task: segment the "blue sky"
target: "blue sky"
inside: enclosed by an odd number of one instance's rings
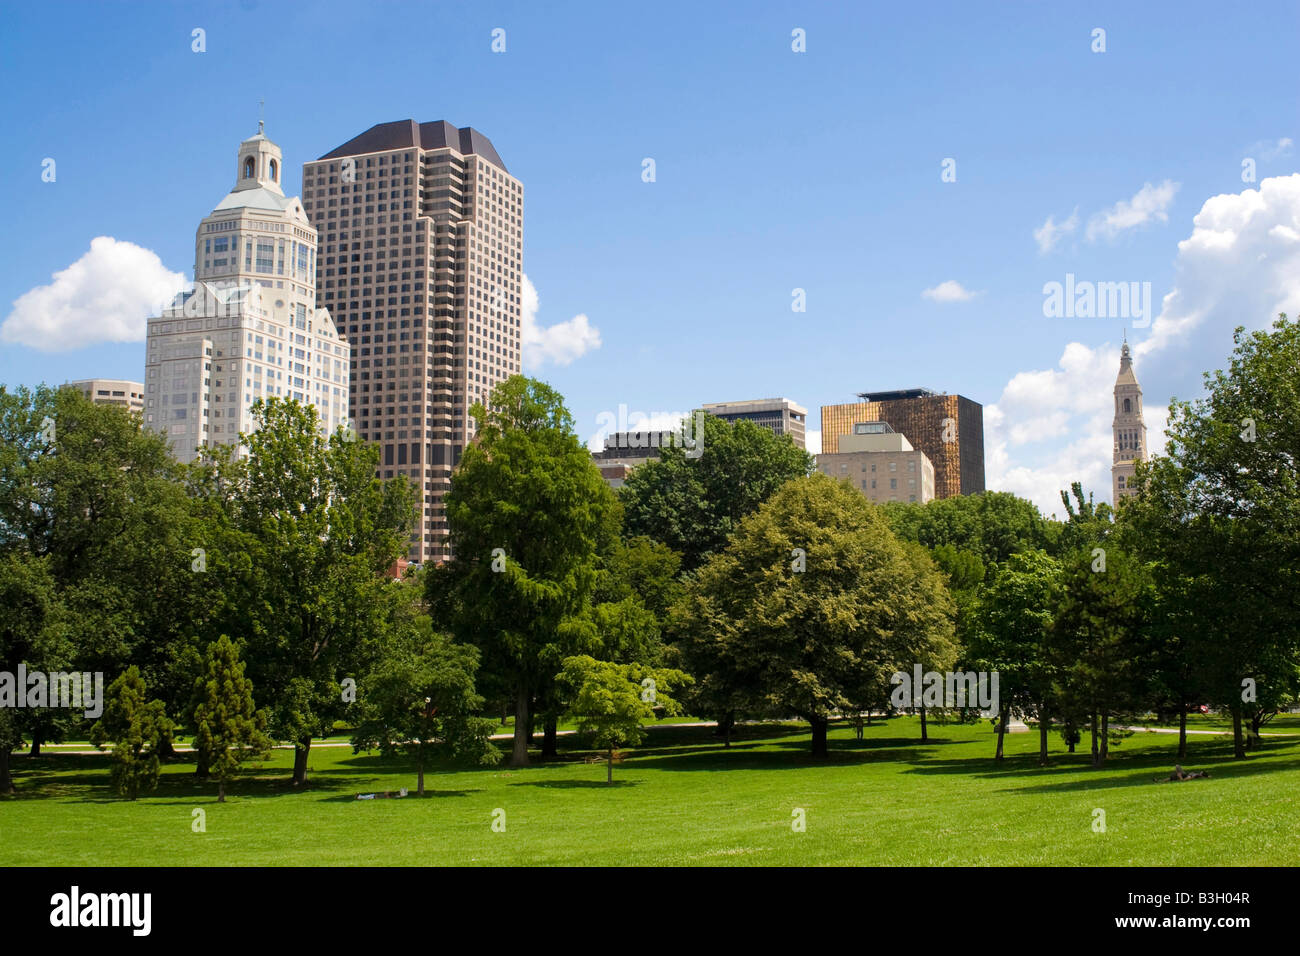
[[[586,439],[603,411],[672,412],[715,401],[786,395],[808,407],[814,431],[820,405],[852,400],[855,392],[921,385],[964,394],[986,405],[990,487],[1029,495],[1050,513],[1054,488],[1073,477],[1109,498],[1109,405],[1122,326],[1129,325],[1152,426],[1171,395],[1193,396],[1203,369],[1226,363],[1232,325],[1263,326],[1280,304],[1300,309],[1300,187],[1295,67],[1300,5],[1257,3],[1242,11],[1213,4],[856,4],[294,3],[248,0],[231,4],[69,3],[9,7],[0,49],[5,96],[0,136],[0,200],[8,227],[0,238],[0,383],[143,376],[143,341],[107,342],[106,327],[144,330],[144,314],[96,318],[118,306],[57,304],[79,332],[32,345],[14,333],[14,302],[88,254],[92,238],[106,236],[153,251],[167,270],[190,274],[193,229],[233,184],[236,144],[255,131],[262,98],[268,133],[285,151],[287,192],[299,193],[302,166],[379,121],[443,119],[484,132],[525,187],[524,270],[539,294],[536,321],[557,351],[525,353],[525,367],[563,392]],[[1091,281],[1151,282],[1155,322],[1136,330],[1132,318],[1046,318],[1043,285],[1069,274]],[[569,320],[584,314],[601,342],[560,365]],[[1034,235],[1048,221],[1075,225],[1047,249]],[[206,30],[206,53],[191,51],[193,28]],[[493,53],[491,31],[506,30],[506,52]],[[806,290],[806,312],[791,311],[793,289]],[[944,159],[955,159],[956,182],[940,181]],[[44,158],[56,160],[56,181],[41,181]],[[794,29],[806,31],[806,53],[791,50]],[[641,180],[644,158],[655,159],[656,181]],[[1105,52],[1093,52],[1095,28],[1105,29]],[[1255,160],[1255,181],[1243,181],[1243,159]]]

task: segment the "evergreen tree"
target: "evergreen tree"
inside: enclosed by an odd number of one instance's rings
[[[141,790],[151,791],[156,788],[160,770],[159,754],[163,744],[171,742],[174,724],[166,715],[163,701],[146,699],[147,688],[138,668],[132,664],[108,687],[103,715],[92,729],[91,742],[100,749],[112,743],[111,780],[114,791],[134,801]]]
[[[245,667],[233,642],[223,635],[208,647],[205,662],[205,674],[196,681],[194,715],[195,727],[194,746],[209,774],[217,778],[219,791],[218,802],[225,802],[225,786],[244,759],[264,757],[272,743],[266,732],[267,720],[265,711],[255,709],[252,681],[244,675]]]

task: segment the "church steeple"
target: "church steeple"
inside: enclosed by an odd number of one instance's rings
[[[1114,388],[1115,413],[1113,423],[1112,499],[1117,505],[1121,498],[1131,495],[1136,461],[1146,461],[1148,457],[1146,431],[1142,410],[1142,391],[1133,369],[1131,353],[1125,336],[1121,352],[1120,365]]]

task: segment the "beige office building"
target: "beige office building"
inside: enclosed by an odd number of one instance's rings
[[[145,426],[166,433],[178,460],[191,462],[205,446],[237,443],[240,433],[254,430],[251,407],[259,398],[277,397],[315,406],[323,432],[327,434],[346,424],[349,347],[336,328],[327,309],[317,307],[315,280],[316,235],[297,197],[286,197],[281,189],[282,159],[281,149],[266,137],[259,126],[258,134],[239,144],[235,187],[198,226],[195,243],[194,289],[181,293],[161,315],[148,319],[146,349]]]
[[[508,171],[490,141],[478,131],[441,122],[400,121],[379,124],[303,167],[304,208],[322,237],[317,273],[323,301],[352,345],[351,417],[361,438],[381,444],[380,478],[406,477],[420,489],[423,505],[409,553],[412,561],[442,561],[450,557],[443,497],[464,448],[474,435],[468,408],[488,397],[493,386],[520,371],[523,187]]]
[[[143,383],[124,380],[91,379],[69,382],[67,386],[76,388],[92,401],[98,404],[117,405],[125,408],[129,411],[143,413],[145,387]]]
[[[764,399],[730,402],[707,403],[702,406],[707,413],[733,423],[742,419],[751,421],[774,432],[778,435],[789,434],[795,445],[804,450],[805,440],[807,409],[785,398]]]
[[[838,452],[817,455],[816,468],[831,477],[848,481],[875,504],[891,501],[926,503],[935,498],[935,469],[927,455],[912,446],[904,435],[894,432],[885,421],[854,422],[852,433],[838,437]]]
[[[903,435],[934,463],[936,471],[936,495],[941,498],[984,492],[985,485],[982,406],[963,396],[915,388],[894,391],[858,393],[862,402],[821,407],[821,448],[827,452],[837,452],[843,436],[850,435],[857,424],[872,421],[887,422],[892,430]]]

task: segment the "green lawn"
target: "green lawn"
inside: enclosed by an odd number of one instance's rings
[[[166,766],[158,791],[133,803],[117,799],[108,791],[107,756],[12,756],[19,793],[0,801],[0,865],[423,865],[596,864],[1205,865],[1300,865],[1300,819],[1294,805],[1300,786],[1300,736],[1270,739],[1259,755],[1233,762],[1230,737],[1192,736],[1186,767],[1211,770],[1211,780],[1155,784],[1173,765],[1176,735],[1138,733],[1126,740],[1103,770],[1088,768],[1086,752],[1068,757],[1053,733],[1053,767],[1036,767],[1037,733],[1008,735],[1009,758],[999,768],[991,759],[993,740],[988,724],[931,726],[931,741],[920,745],[916,720],[899,718],[870,727],[859,744],[848,726],[833,728],[831,760],[811,760],[806,726],[744,726],[731,750],[723,750],[709,728],[662,727],[615,769],[615,786],[605,785],[605,766],[585,763],[575,741],[561,740],[562,760],[525,769],[449,770],[429,774],[427,799],[356,801],[355,793],[415,787],[412,765],[338,748],[313,748],[309,789],[296,793],[286,784],[292,753],[283,750],[233,783],[226,805],[215,803],[215,785],[198,783],[187,760]],[[206,833],[191,832],[193,809],[206,811]],[[806,833],[791,830],[794,809],[805,811]],[[1094,809],[1105,810],[1106,833],[1093,832]],[[493,811],[505,810],[505,832],[492,832]],[[1298,721],[1287,719],[1268,730],[1296,734]]]

